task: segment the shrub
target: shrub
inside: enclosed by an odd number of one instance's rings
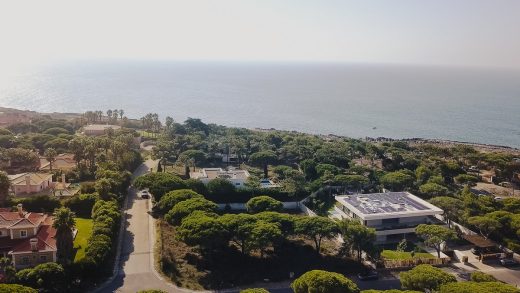
[[[65,276],[65,272],[62,266],[56,263],[48,262],[49,263],[40,264],[33,268],[29,269],[24,269],[17,272],[16,277],[19,283],[35,288],[41,289],[47,292],[64,292],[66,283]]]
[[[291,287],[295,293],[324,293],[331,292],[354,293],[358,293],[360,291],[355,283],[341,274],[337,273],[319,270],[313,270],[308,272],[307,272],[295,280],[291,285]]]
[[[39,212],[50,213],[61,206],[60,202],[57,198],[46,195],[40,195],[42,196],[37,196],[14,200],[14,205],[21,203],[26,211],[33,212]]]
[[[246,203],[246,207],[249,213],[256,213],[268,211],[272,211],[279,212],[283,210],[283,206],[282,202],[276,200],[268,196],[259,196],[251,199]]]
[[[21,293],[38,293],[38,291],[37,290],[30,287],[28,287],[16,284],[0,284],[0,293],[14,293],[12,292]]]
[[[519,293],[518,289],[510,285],[499,282],[453,282],[441,286],[439,293],[487,293],[491,292],[496,293]]]
[[[95,182],[82,182],[80,185],[80,192],[86,194],[93,193],[96,191],[95,188]],[[70,177],[69,175],[68,177]]]
[[[184,181],[187,189],[190,189],[200,194],[207,194],[208,192],[206,185],[201,181],[197,179],[196,179],[191,178]]]
[[[86,257],[92,261],[101,271],[105,271],[109,267],[106,264],[110,258],[113,248],[114,238],[118,235],[116,231],[119,226],[121,215],[117,202],[111,201],[98,200],[94,205],[92,209],[93,228],[91,237],[89,238],[87,246],[85,250]]]
[[[493,276],[479,271],[475,271],[471,273],[471,281],[476,282],[495,282],[498,280]]]
[[[234,185],[229,181],[223,178],[218,178],[211,180],[207,185],[207,189],[210,195],[217,198],[228,199],[234,194],[236,190]]]
[[[85,218],[90,218],[92,209],[97,199],[98,198],[96,194],[81,194],[69,199],[64,202],[64,206],[72,210],[78,217]]]

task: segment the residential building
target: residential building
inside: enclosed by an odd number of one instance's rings
[[[216,158],[220,158],[222,163],[233,164],[237,164],[238,162],[238,156],[237,154],[227,153],[215,153],[215,156]]]
[[[54,183],[53,192],[54,196],[56,196],[62,198],[71,197],[79,193],[80,189],[80,188],[78,184],[72,184],[67,182],[66,179],[66,175],[62,174],[60,182],[56,182]]]
[[[52,174],[48,173],[21,173],[14,175],[8,175],[11,185],[11,192],[16,196],[22,196],[34,194],[39,193],[50,190],[54,185],[52,179]]]
[[[20,203],[17,207],[17,211],[13,212],[6,209],[0,209],[0,255],[11,258],[16,269],[21,269],[34,266],[43,263],[56,261],[57,253],[56,238],[55,240],[56,229],[52,227],[53,219],[52,217],[42,213],[31,213],[24,211]]]
[[[209,183],[212,180],[218,178],[222,178],[227,180],[231,182],[235,187],[240,188],[244,187],[247,180],[250,176],[249,172],[247,170],[243,170],[234,168],[229,168],[225,170],[221,168],[203,168],[198,171],[190,172],[190,178],[197,179],[201,181],[205,184]]]
[[[335,196],[336,204],[334,214],[342,218],[349,218],[358,220],[365,226],[376,229],[377,242],[397,242],[407,235],[415,233],[415,228],[420,224],[438,224],[442,225],[445,224],[434,216],[443,214],[443,210],[408,192],[389,192],[387,193],[361,194]]]
[[[73,169],[77,166],[77,162],[74,159],[74,155],[72,154],[58,154],[60,155],[56,156],[55,160],[52,164],[53,171],[54,170],[69,171]],[[50,163],[45,157],[41,156],[40,157],[40,168],[38,168],[42,171],[50,171]]]
[[[84,126],[83,129],[83,134],[87,135],[88,136],[100,136],[105,134],[108,129],[118,130],[122,127],[117,125],[103,124],[89,124],[91,125]]]

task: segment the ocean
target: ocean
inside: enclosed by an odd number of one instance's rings
[[[201,118],[204,122],[251,128],[273,128],[314,133],[343,135],[356,138],[373,137],[446,139],[451,140],[520,147],[520,71],[501,69],[478,69],[393,65],[334,63],[251,63],[96,60],[49,64],[17,72],[3,72],[0,76],[0,106],[44,112],[83,112],[89,110],[124,109],[126,115],[136,119],[150,112],[157,113],[163,118],[168,115],[181,122],[188,117]]]

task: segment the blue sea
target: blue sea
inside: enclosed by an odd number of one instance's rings
[[[88,110],[124,109],[127,116],[138,118],[149,112],[157,113],[163,118],[169,114],[178,122],[190,117],[201,118],[204,122],[252,128],[272,128],[317,133],[343,135],[356,138],[373,137],[410,138],[414,137],[443,139],[520,147],[520,71],[501,69],[479,69],[372,64],[328,63],[251,63],[96,60],[63,62],[32,67],[24,70],[0,75],[0,106],[48,112],[82,112]]]

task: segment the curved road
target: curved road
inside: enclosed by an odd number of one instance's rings
[[[117,274],[100,288],[95,292],[128,292],[134,293],[140,290],[151,289],[158,289],[170,292],[187,292],[176,287],[160,277],[154,268],[154,258],[153,251],[155,240],[155,225],[154,220],[148,213],[151,206],[151,200],[138,198],[135,188],[130,188],[125,204],[125,208],[124,219],[125,223],[122,237],[122,241],[117,265]],[[156,169],[157,165],[157,161],[147,160],[134,172],[134,177],[136,177],[150,172],[150,168]]]

